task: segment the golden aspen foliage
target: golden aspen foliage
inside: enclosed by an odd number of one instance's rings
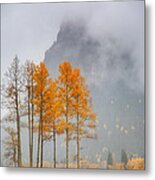
[[[66,168],[70,167],[69,166],[69,144],[70,136],[73,131],[74,127],[72,121],[71,123],[71,118],[72,118],[74,114],[73,107],[73,100],[72,93],[74,81],[72,69],[71,64],[68,62],[64,62],[64,63],[59,65],[59,72],[60,74],[58,78],[59,86],[59,96],[61,100],[62,106],[61,115],[62,113],[62,120],[65,119],[65,122],[61,128],[59,126],[59,132],[63,131],[62,127],[66,128],[64,130],[66,134],[66,139],[65,137],[66,145]]]
[[[37,167],[39,167],[39,158],[40,160],[40,167],[43,167],[43,148],[44,134],[48,129],[48,127],[45,127],[46,111],[46,104],[48,101],[48,85],[49,77],[48,79],[49,74],[47,68],[46,68],[44,63],[42,61],[40,64],[34,67],[34,72],[33,76],[34,82],[34,95],[33,102],[35,110],[35,115],[39,117],[38,128],[38,139],[37,156]]]
[[[78,115],[78,125],[80,133],[80,136],[85,135],[89,132],[87,130],[90,128],[96,128],[96,115],[93,110],[93,106],[91,97],[90,96],[90,92],[88,89],[85,78],[80,74],[80,70],[79,68],[75,68],[73,71],[73,75],[74,83],[73,88],[72,95],[74,98],[73,104],[75,116],[77,117]]]
[[[129,159],[127,165],[127,169],[132,170],[144,170],[144,158],[131,158],[133,159]]]
[[[49,79],[48,81],[48,78],[49,74],[47,68],[46,70],[45,64],[41,62],[39,65],[35,66],[34,71],[34,73],[33,78],[35,82],[34,87],[34,96],[33,103],[35,106],[35,114],[37,115],[39,114],[41,109],[44,109],[45,111],[45,104],[48,100],[48,92],[47,94],[48,89],[47,87]]]
[[[47,94],[47,98],[48,100],[46,104],[45,105],[46,112],[45,113],[45,132],[51,132],[54,128],[57,132],[57,129],[59,125],[60,119],[61,121],[60,117],[62,110],[61,112],[62,106],[62,105],[60,97],[58,93],[59,93],[58,90],[59,92],[58,86],[58,82],[59,81],[55,80],[50,79],[48,82]]]
[[[93,112],[91,100],[90,95],[90,93],[86,84],[86,82],[85,78],[81,76],[79,67],[72,70],[71,81],[70,87],[71,87],[70,95],[72,98],[72,107],[73,129],[74,133],[72,132],[70,139],[76,139],[77,145],[77,168],[80,168],[80,141],[82,137],[91,138],[93,138],[93,134],[90,134],[89,130],[90,128],[94,128],[96,127],[95,122],[96,118],[96,114]]]
[[[73,85],[74,81],[72,69],[71,64],[68,62],[64,62],[64,63],[59,65],[59,70],[60,74],[58,80],[59,78],[59,92],[58,96],[61,100],[61,111],[62,119],[66,119],[67,116],[67,121],[64,127],[70,129],[70,131],[73,127],[73,124],[69,121],[73,116],[74,115],[73,106],[73,95],[72,93],[73,89]]]

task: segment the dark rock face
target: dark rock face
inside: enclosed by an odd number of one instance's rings
[[[78,23],[80,22],[74,23],[70,22],[66,22],[61,25],[61,26],[57,36],[57,39],[50,48],[46,51],[45,56],[45,63],[48,68],[51,75],[55,75],[55,72],[58,71],[58,66],[59,64],[65,62],[63,61],[68,61],[72,63],[73,67],[80,67],[80,68],[85,75],[89,75],[86,73],[90,73],[92,68],[95,63],[99,58],[99,54],[98,49],[100,45],[100,43],[96,40],[89,36],[86,30],[86,25],[83,23]],[[51,71],[55,69],[53,72]]]

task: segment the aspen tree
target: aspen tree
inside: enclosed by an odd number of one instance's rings
[[[21,137],[20,132],[21,134],[20,117],[21,97],[21,96],[23,85],[23,79],[22,68],[20,64],[19,60],[17,56],[14,57],[13,61],[5,74],[6,80],[5,78],[5,83],[3,91],[4,91],[4,98],[5,104],[7,108],[11,113],[12,111],[15,116],[16,123],[17,137],[18,146],[17,150],[18,162],[17,162],[19,167],[22,166],[22,162],[21,147]]]
[[[46,109],[45,110],[45,105],[48,100],[47,91],[48,82],[48,78],[49,74],[47,68],[46,68],[44,63],[41,62],[39,65],[35,66],[34,71],[34,73],[33,78],[35,83],[34,84],[34,94],[33,103],[35,107],[35,114],[39,116],[38,131],[38,140],[37,157],[37,167],[39,167],[39,155],[40,157],[40,167],[43,167],[43,143],[44,139],[43,135],[44,125],[44,116]]]
[[[53,147],[53,154],[54,168],[56,168],[56,144],[57,134],[57,130],[60,125],[59,124],[60,120],[59,118],[61,114],[61,100],[58,95],[58,84],[57,80],[54,80],[50,79],[48,85],[48,93],[47,91],[48,97],[48,102],[46,104],[46,117],[45,119],[46,127],[44,131],[45,133],[47,132],[51,132],[52,130]]]
[[[59,95],[61,99],[61,101],[63,105],[62,116],[66,117],[65,118],[65,122],[61,122],[65,128],[66,134],[66,168],[70,167],[69,166],[69,134],[72,128],[72,123],[71,125],[70,119],[73,115],[72,106],[72,97],[71,95],[73,82],[72,73],[72,68],[70,63],[68,62],[64,62],[64,63],[59,65],[59,72],[60,74],[58,79],[59,81],[59,87],[60,93]]]
[[[75,68],[73,71],[73,77],[74,81],[72,95],[74,98],[73,106],[75,111],[76,127],[76,133],[77,151],[77,168],[80,168],[80,141],[82,137],[88,137],[88,132],[87,132],[89,128],[94,128],[96,127],[95,122],[96,118],[96,114],[93,112],[91,100],[90,93],[86,84],[85,78],[81,76],[79,68]]]
[[[34,106],[32,102],[33,102],[33,87],[34,89],[33,85],[34,83],[33,76],[34,70],[34,66],[33,62],[27,61],[25,65],[25,76],[24,76],[26,81],[25,85],[27,93],[27,98],[26,96],[27,102],[27,107],[28,123],[29,139],[29,153],[30,167],[34,166],[33,165],[33,135],[34,113]]]

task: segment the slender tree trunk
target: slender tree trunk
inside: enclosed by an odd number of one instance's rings
[[[14,146],[14,166],[17,167],[17,148],[15,143]]]
[[[21,153],[21,145],[20,130],[20,123],[19,108],[18,95],[17,84],[17,80],[15,81],[16,85],[16,95],[15,99],[16,107],[16,116],[17,130],[17,134],[18,148],[18,165],[19,167],[22,166]]]
[[[53,146],[54,150],[53,152],[53,156],[54,160],[53,158],[54,162],[54,168],[56,168],[56,133],[55,126],[55,122],[53,120],[53,128],[54,126],[53,131],[53,136],[54,148]]]
[[[77,168],[80,168],[80,143],[79,130],[79,114],[77,111]]]
[[[17,118],[17,130],[18,138],[17,136],[18,140],[18,165],[19,167],[22,166],[21,155],[21,144],[20,131],[20,119],[19,115],[18,108],[16,110],[18,111],[16,112]]]
[[[40,114],[41,128],[41,162],[40,166],[42,169],[43,165],[43,98],[41,93],[41,101]]]
[[[41,164],[40,166],[42,169],[43,165],[43,123],[41,123]]]
[[[14,147],[13,150],[13,155],[14,167],[16,167],[16,147]]]
[[[32,167],[32,135],[31,128],[32,130],[31,125],[31,118],[30,103],[30,90],[29,81],[28,83],[28,121],[29,135],[29,159],[30,167]]]
[[[13,159],[14,167],[16,167],[16,146],[14,138],[12,136],[13,149]]]
[[[18,158],[18,148],[16,144],[15,149],[15,167],[19,166],[18,165],[18,160],[17,162]]]
[[[68,168],[69,162],[68,155],[69,151],[68,146],[69,148],[68,137],[68,128],[66,128],[66,168]],[[67,119],[67,118],[66,117],[66,119]],[[66,121],[67,123],[67,120]]]
[[[40,135],[41,129],[41,118],[39,121],[39,126],[38,137],[38,141],[37,154],[37,169],[39,167],[39,163],[40,151],[40,139],[41,133]]]
[[[31,121],[30,132],[30,167],[33,167],[33,155],[32,142],[32,123]]]
[[[66,168],[70,167],[69,166],[69,134],[68,127],[66,129]],[[68,125],[68,85],[66,85],[66,124]]]
[[[34,106],[32,102],[31,105],[32,103],[31,111],[31,115],[32,127],[32,131],[31,129],[32,133],[32,137],[31,135],[32,139],[31,142],[32,140],[32,145],[31,149],[32,153],[31,159],[32,163],[32,168],[33,166],[33,135],[34,131],[33,133],[34,123]],[[32,87],[31,95],[31,99],[33,102],[33,92],[34,94],[33,89],[33,78],[32,80],[31,89]]]

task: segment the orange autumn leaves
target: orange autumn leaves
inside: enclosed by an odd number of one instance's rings
[[[39,138],[38,136],[39,141],[38,152],[41,146],[41,155],[43,152],[43,141],[46,140],[45,136],[52,133],[52,136],[56,138],[56,134],[61,134],[65,133],[66,149],[66,168],[69,164],[69,141],[76,139],[77,143],[77,152],[78,156],[77,161],[77,165],[79,168],[80,156],[80,151],[79,153],[80,145],[80,139],[83,137],[87,137],[90,128],[94,128],[96,127],[95,123],[96,115],[93,111],[92,101],[90,97],[90,93],[86,84],[85,77],[81,76],[80,69],[76,68],[72,68],[71,64],[69,62],[65,62],[59,65],[59,74],[58,79],[50,79],[48,71],[44,63],[41,62],[39,65],[35,66],[34,71],[33,80],[34,78],[34,97],[33,102],[35,109],[35,113],[39,118],[38,128],[39,134]],[[41,161],[44,157],[40,157]],[[55,160],[55,165],[56,163],[56,157]],[[56,155],[56,151],[54,155]]]

